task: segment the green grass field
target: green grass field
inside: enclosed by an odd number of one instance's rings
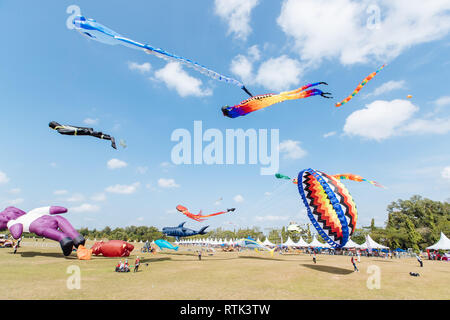
[[[317,264],[312,263],[312,258],[307,254],[283,255],[276,253],[272,259],[269,253],[249,251],[224,253],[218,251],[212,256],[205,254],[200,262],[194,252],[181,247],[179,252],[167,251],[155,254],[141,254],[139,244],[128,259],[133,264],[137,254],[144,260],[138,273],[116,273],[113,268],[121,258],[94,257],[89,261],[79,261],[74,253],[66,258],[62,254],[58,244],[53,242],[57,247],[41,247],[42,243],[25,243],[15,255],[11,248],[0,249],[0,274],[3,299],[195,299],[231,299],[235,300],[264,299],[443,299],[450,300],[450,263],[438,261],[424,261],[424,267],[420,268],[415,258],[389,259],[361,257],[361,263],[357,264],[361,272],[354,272],[348,256],[318,255]],[[81,289],[67,289],[67,281],[71,274],[67,273],[68,266],[79,266],[81,273]],[[372,274],[366,273],[372,264],[380,269],[380,288],[369,289],[367,283]],[[408,272],[419,272],[421,277],[411,277]],[[52,241],[44,242],[51,245]]]

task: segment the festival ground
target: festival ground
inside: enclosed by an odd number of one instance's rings
[[[25,242],[15,255],[11,248],[0,249],[0,279],[2,279],[2,299],[192,299],[196,300],[225,299],[241,300],[292,299],[450,299],[450,292],[447,287],[450,282],[450,263],[439,261],[424,261],[424,267],[420,268],[416,258],[389,259],[361,257],[361,263],[356,264],[361,272],[353,272],[353,267],[348,256],[317,255],[317,264],[313,263],[311,256],[307,254],[281,255],[276,252],[272,259],[269,253],[249,251],[237,252],[216,252],[212,256],[204,253],[200,262],[193,248],[180,248],[179,252],[169,251],[155,254],[141,253],[139,244],[128,259],[132,266],[137,254],[143,259],[138,273],[116,273],[113,268],[121,258],[94,257],[89,261],[79,261],[74,253],[66,259],[54,242],[41,240],[37,242]],[[81,271],[81,289],[68,289],[67,281],[71,274],[67,273],[69,266],[79,266]],[[380,273],[380,288],[368,289],[375,284],[373,270],[377,270],[376,265]],[[410,276],[410,272],[420,273],[419,277]],[[93,244],[89,241],[88,248]]]

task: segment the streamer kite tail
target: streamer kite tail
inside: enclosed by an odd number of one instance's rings
[[[349,180],[358,182],[362,182],[364,181],[369,183],[377,187],[384,188],[386,188],[384,186],[375,181],[368,180],[358,175],[349,173],[345,173],[347,174],[340,174],[332,175],[334,178],[342,180]]]
[[[154,55],[165,60],[180,62],[213,79],[235,85],[239,87],[251,97],[253,96],[245,86],[243,83],[237,80],[220,74],[190,59],[186,58],[167,52],[162,49],[154,47],[148,44],[141,43],[125,37],[92,19],[88,19],[83,16],[76,16],[73,21],[74,28],[83,35],[91,39],[110,45],[121,45],[138,50],[142,50],[148,54]]]
[[[363,80],[356,88],[351,95],[350,95],[346,98],[340,102],[335,104],[336,107],[339,107],[351,100],[362,88],[365,85],[372,79],[374,78],[377,73],[383,69],[386,65],[384,65],[379,68],[379,69],[372,73]]]

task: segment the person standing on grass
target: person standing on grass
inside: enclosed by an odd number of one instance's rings
[[[416,257],[419,263],[420,263],[420,267],[423,267],[423,263],[422,260],[419,255],[416,254]]]
[[[140,266],[140,260],[138,255],[135,261],[134,272],[138,272],[139,264]]]
[[[360,272],[359,271],[356,265],[356,262],[353,255],[352,255],[351,259],[351,263],[352,263],[354,267],[354,271]]]

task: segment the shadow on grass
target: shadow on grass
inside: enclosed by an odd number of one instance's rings
[[[237,258],[242,259],[251,259],[262,260],[279,261],[287,261],[289,260],[277,259],[279,258],[265,257],[248,256],[240,256]]]
[[[37,256],[48,257],[60,258],[71,259],[77,259],[77,257],[73,256],[65,256],[61,253],[45,252],[19,252],[15,254],[19,254],[22,255],[20,256],[26,258],[39,257]],[[11,252],[11,254],[14,254],[14,253]]]
[[[301,266],[318,271],[330,273],[334,274],[338,274],[345,275],[353,273],[355,271],[342,268],[330,266],[322,265],[302,264],[301,265]]]
[[[168,257],[161,257],[157,258],[146,258],[142,260],[141,259],[141,263],[152,263],[156,262],[172,260],[172,258]]]
[[[199,254],[193,253],[195,252],[191,253],[187,253],[175,252],[177,253],[173,252],[160,252],[160,254],[170,255],[174,255],[176,256],[180,255],[189,256],[196,256]]]

